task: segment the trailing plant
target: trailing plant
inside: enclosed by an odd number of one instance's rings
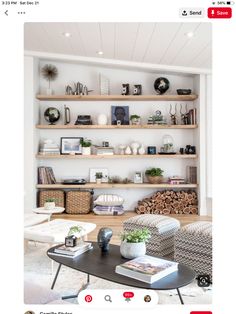
[[[126,242],[131,243],[147,242],[151,236],[151,235],[150,231],[146,228],[142,228],[144,229],[136,229],[132,231],[127,232],[123,232],[121,235],[121,240]]]
[[[131,115],[130,118],[130,120],[137,119],[141,118],[139,117],[141,116],[134,114],[136,115]]]
[[[162,176],[162,175],[164,171],[162,169],[158,168],[149,168],[151,169],[147,169],[145,172],[146,175],[149,176],[155,177],[156,176]]]

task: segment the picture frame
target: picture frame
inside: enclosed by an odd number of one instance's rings
[[[61,137],[60,146],[60,151],[62,155],[79,154],[77,155],[82,154],[82,150],[81,141],[83,138],[84,137]]]
[[[134,180],[133,178],[134,183],[138,184],[142,184],[143,182],[143,176],[142,172],[136,171],[134,174]]]
[[[130,124],[129,119],[129,106],[111,106],[111,119],[112,125],[128,125]]]
[[[103,177],[102,178],[102,183],[108,183],[109,176],[108,169],[106,168],[90,168],[90,174],[89,179],[90,183],[95,183],[96,181],[96,173],[102,173]]]

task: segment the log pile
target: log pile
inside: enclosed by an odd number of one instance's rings
[[[195,191],[183,191],[185,190],[179,191],[168,190],[164,191],[159,191],[155,193],[155,194],[148,198],[144,198],[143,200],[139,201],[137,206],[135,209],[136,213],[141,214],[162,214],[166,215],[171,214],[197,214],[198,210],[197,203],[198,205],[197,194]]]

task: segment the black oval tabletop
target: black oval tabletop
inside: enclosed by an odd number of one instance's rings
[[[151,284],[150,284],[121,275],[116,273],[115,270],[116,266],[125,262],[129,260],[122,257],[120,253],[120,247],[116,245],[109,244],[109,252],[105,253],[102,253],[96,242],[92,242],[94,248],[74,258],[70,258],[48,254],[49,257],[55,261],[70,268],[110,281],[120,284],[134,287],[146,289],[163,290],[167,290],[176,289],[187,285],[193,281],[196,275],[196,274],[191,268],[180,263],[178,265],[178,271],[174,272]],[[53,247],[48,250],[48,252],[53,252],[55,247]]]

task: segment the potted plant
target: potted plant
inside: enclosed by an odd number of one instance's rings
[[[136,115],[131,115],[130,118],[131,124],[134,125],[140,125],[141,121],[141,117],[140,116],[135,114]]]
[[[122,241],[120,247],[120,252],[123,257],[131,259],[134,258],[145,255],[146,251],[146,243],[150,237],[151,236],[150,231],[146,228],[142,228],[144,229],[136,229],[132,231],[122,233],[121,235],[121,239]]]
[[[103,175],[102,172],[96,172],[95,175],[96,179],[96,183],[99,184],[103,183],[102,182]]]
[[[49,210],[53,210],[55,207],[55,199],[53,198],[47,198],[45,201],[44,205],[44,209]]]
[[[82,139],[80,142],[82,147],[82,155],[91,155],[91,148],[92,144],[90,140],[86,140]]]
[[[162,182],[163,180],[163,178],[162,174],[164,171],[162,169],[158,168],[150,168],[145,171],[145,174],[149,182],[153,184],[158,184]]]

